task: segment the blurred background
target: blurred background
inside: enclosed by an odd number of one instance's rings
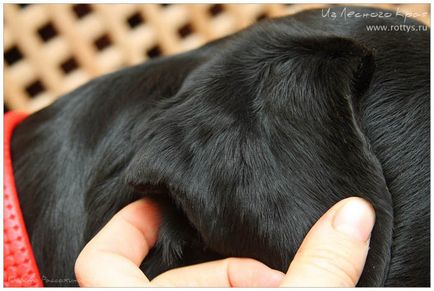
[[[267,18],[293,14],[306,9],[334,6],[329,4],[4,4],[4,111],[13,110],[32,112],[51,104],[56,98],[95,77],[124,67],[137,64],[147,59],[177,53],[195,48],[209,41],[237,31],[255,22]],[[360,5],[386,8],[414,13],[428,12],[428,16],[416,18],[429,25],[430,4],[362,4]]]

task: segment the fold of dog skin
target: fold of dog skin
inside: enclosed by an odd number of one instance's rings
[[[353,110],[353,99],[362,98],[363,92],[359,90],[359,82],[369,83],[374,64],[370,51],[350,40],[332,36],[300,37],[285,34],[284,29],[276,32],[276,36],[266,34],[270,29],[264,28],[263,33],[253,32],[254,37],[247,36],[225,52],[189,75],[174,99],[180,101],[161,112],[153,121],[138,125],[137,140],[141,147],[126,170],[130,184],[168,185],[174,203],[180,207],[209,249],[224,256],[252,257],[284,272],[310,226],[330,207],[339,200],[349,196],[360,196],[372,202],[376,208],[377,224],[371,239],[371,250],[361,282],[365,285],[377,286],[383,284],[390,258],[393,208],[380,165],[372,152],[356,121]]]
[[[23,211],[37,261],[45,278],[73,278],[73,264],[84,244],[123,206],[143,196],[153,198],[161,207],[163,220],[157,244],[140,267],[150,278],[170,268],[230,256],[252,257],[285,272],[306,233],[316,220],[337,201],[350,196],[364,197],[374,205],[377,219],[371,238],[369,255],[358,286],[428,286],[429,279],[429,32],[368,32],[365,28],[366,22],[355,18],[333,20],[321,17],[321,10],[315,10],[263,23],[184,54],[155,60],[96,79],[55,102],[49,107],[31,116],[17,127],[12,144],[14,168]],[[372,23],[398,24],[400,19],[371,19]],[[355,11],[379,11],[374,9],[354,8]],[[56,285],[53,281],[45,280],[46,285]],[[406,24],[418,24],[410,19]]]

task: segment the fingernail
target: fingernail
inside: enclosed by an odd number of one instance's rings
[[[347,202],[338,210],[334,217],[333,222],[333,226],[336,230],[349,236],[355,239],[365,242],[370,238],[371,234],[375,221],[375,213],[373,207],[366,200],[359,198],[352,198]]]

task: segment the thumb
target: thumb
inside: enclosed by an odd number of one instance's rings
[[[325,214],[320,219],[313,227],[308,234],[303,242],[289,268],[287,274],[282,282],[282,286],[289,287],[354,287],[357,283],[363,270],[369,247],[369,241],[371,233],[375,220],[375,214],[371,205],[366,201],[360,198],[352,197],[341,201],[335,205]]]

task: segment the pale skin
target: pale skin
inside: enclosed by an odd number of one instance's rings
[[[352,197],[340,201],[325,213],[310,230],[285,274],[270,268],[258,261],[248,258],[230,258],[169,270],[150,281],[138,267],[157,240],[160,219],[158,209],[151,201],[143,199],[128,205],[116,214],[105,226],[85,247],[80,254],[75,265],[75,273],[80,286],[87,287],[248,287],[354,287],[360,278],[368,252],[370,235],[375,221],[375,214],[371,204],[360,198]]]

